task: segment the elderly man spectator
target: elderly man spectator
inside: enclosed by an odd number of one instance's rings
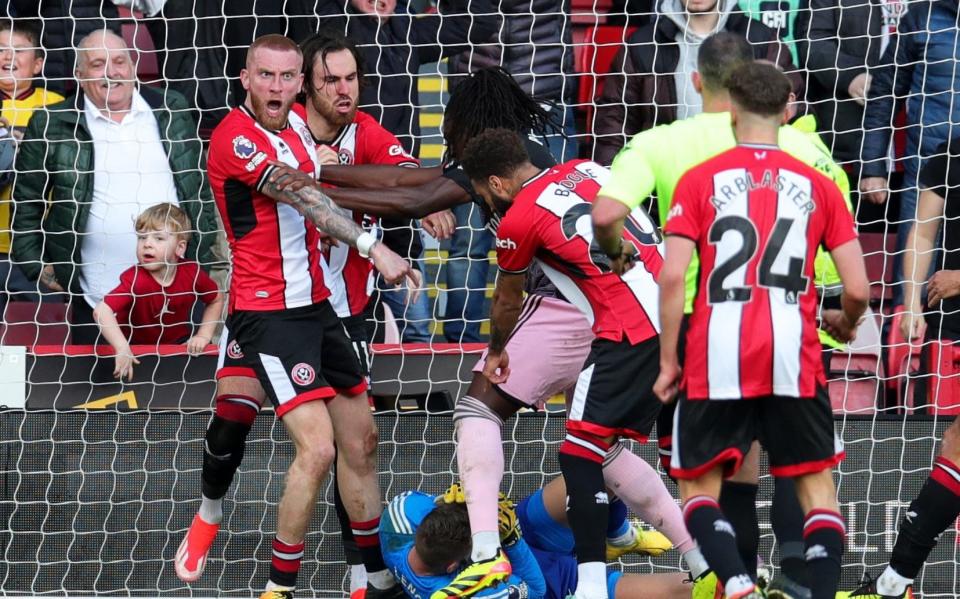
[[[957,100],[958,80],[956,70],[956,49],[958,41],[958,4],[956,0],[910,3],[907,14],[901,19],[895,40],[886,48],[878,68],[872,69],[864,119],[864,137],[862,155],[863,168],[859,187],[864,198],[875,203],[884,203],[888,198],[889,150],[894,116],[906,99],[906,148],[902,162],[904,171],[897,230],[896,254],[894,260],[894,281],[899,283],[903,278],[902,254],[908,234],[916,218],[918,175],[922,159],[932,156],[940,145],[957,134],[960,121],[960,104]],[[893,305],[902,303],[902,288],[898,283],[894,289]]]
[[[99,332],[92,313],[93,307],[113,288],[122,272],[136,263],[135,238],[131,225],[137,215],[150,206],[164,202],[177,204],[188,214],[196,230],[186,255],[208,268],[213,261],[212,245],[218,229],[212,197],[202,174],[205,166],[195,124],[189,115],[186,101],[178,94],[137,87],[130,52],[124,40],[108,30],[90,33],[78,44],[76,72],[80,90],[66,100],[35,113],[28,124],[16,161],[17,178],[13,193],[13,257],[30,279],[39,279],[51,289],[70,292],[72,333],[74,343],[95,343]]]
[[[751,43],[756,59],[766,59],[779,65],[790,76],[796,98],[803,98],[804,84],[802,75],[792,63],[789,50],[778,38],[776,32],[758,21],[751,19],[737,9],[737,0],[661,0],[655,20],[636,31],[614,58],[612,71],[597,103],[595,161],[608,166],[628,139],[640,131],[703,112],[701,100],[693,82],[699,46],[708,36],[719,31],[727,31],[744,36]]]

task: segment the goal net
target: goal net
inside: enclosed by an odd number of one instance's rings
[[[3,261],[3,318],[0,350],[0,595],[245,597],[261,591],[268,575],[282,479],[294,451],[281,424],[268,409],[258,417],[236,480],[226,496],[224,522],[201,581],[187,586],[174,575],[172,557],[199,503],[203,435],[212,410],[217,355],[211,346],[202,356],[188,356],[184,345],[134,346],[140,360],[132,382],[116,382],[112,350],[75,342],[66,296],[83,303],[80,288],[39,294]],[[300,39],[322,26],[346,26],[358,38],[369,78],[360,102],[429,167],[441,163],[443,110],[458,72],[500,62],[543,101],[566,135],[544,140],[557,158],[590,157],[604,164],[634,132],[700,110],[685,79],[673,73],[691,60],[691,46],[676,43],[680,0],[536,2],[442,2],[439,10],[424,0],[399,3],[393,16],[370,28],[362,0],[319,2],[202,2],[129,0],[103,3],[99,14],[87,14],[78,2],[30,8],[11,1],[0,23],[32,17],[38,25],[47,60],[35,85],[74,95],[73,42],[106,23],[135,50],[137,77],[143,87],[176,90],[187,99],[196,139],[204,142],[229,107],[243,100],[237,78],[246,48],[255,35],[276,32]],[[896,235],[918,190],[916,174],[956,120],[936,94],[952,96],[952,83],[934,92],[948,61],[937,55],[939,39],[957,33],[933,13],[924,20],[929,56],[892,67],[906,81],[931,78],[921,90],[895,91],[916,104],[893,103],[885,122],[894,132],[879,153],[889,174],[889,197],[883,205],[852,194],[872,288],[871,309],[854,345],[834,351],[829,374],[831,399],[848,456],[837,471],[839,499],[849,528],[841,588],[852,589],[865,571],[878,575],[889,557],[901,517],[927,477],[944,431],[960,407],[960,347],[945,339],[909,344],[899,334],[898,260],[906,254]],[[422,241],[425,250],[416,259],[425,279],[424,302],[412,308],[386,290],[369,316],[374,325],[372,376],[380,435],[379,472],[385,498],[412,488],[441,493],[457,476],[450,408],[467,387],[487,334],[495,260],[479,211],[469,205],[458,208],[455,239],[438,243],[413,222],[384,223],[382,227]],[[873,4],[871,20],[815,1],[812,13],[799,2],[720,1],[729,28],[744,27],[753,43],[763,45],[759,22],[777,31],[806,88],[799,108],[817,117],[817,128],[857,190],[870,131],[855,93],[856,55],[875,68],[888,44],[898,44],[896,23],[925,3],[890,0]],[[521,413],[503,428],[507,470],[502,488],[517,500],[559,475],[555,452],[563,436],[563,397],[556,397],[543,412]],[[298,588],[302,596],[341,597],[349,590],[330,485],[325,486],[310,528]],[[954,597],[960,587],[960,524],[942,534],[916,585],[923,597]],[[94,166],[77,163],[64,180],[61,156],[45,156],[51,202],[46,219],[57,213],[58,184],[79,194],[95,180]],[[759,494],[762,560],[776,569],[779,554],[768,522],[773,480],[764,474]],[[677,552],[654,558],[626,558],[621,566],[630,573],[679,571]],[[12,102],[0,76],[4,119],[21,132],[30,116],[13,121],[19,111],[41,108]],[[59,264],[57,238],[48,219],[38,226],[45,263]],[[488,26],[503,43],[480,42],[470,36]],[[652,464],[658,463],[655,445],[631,447]],[[229,274],[220,261],[210,271],[225,290]],[[943,268],[946,252],[932,250],[934,270]],[[11,229],[0,209],[0,244]],[[174,178],[201,173],[200,161]],[[656,43],[639,35],[654,28]]]

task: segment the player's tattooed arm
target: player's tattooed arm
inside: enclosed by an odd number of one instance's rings
[[[375,267],[389,283],[396,284],[406,279],[411,289],[419,289],[419,282],[413,273],[409,263],[377,240],[371,233],[366,232],[350,218],[344,215],[316,183],[288,187],[284,186],[285,174],[277,178],[268,178],[261,187],[261,192],[277,201],[292,206],[322,232],[359,250],[361,255],[371,259]]]
[[[315,225],[322,232],[342,242],[355,246],[358,238],[364,231],[359,225],[336,209],[335,205],[329,197],[317,187],[313,185],[307,185],[297,188],[281,188],[286,175],[282,175],[275,181],[267,180],[262,187],[263,193],[279,202],[289,204]]]
[[[516,325],[522,308],[523,292],[525,273],[509,273],[500,271],[497,281],[492,302],[490,323],[491,329],[489,345],[483,373],[493,384],[502,384],[506,382],[510,374],[508,353],[505,349],[509,337]]]
[[[502,351],[518,320],[522,305],[525,273],[508,273],[501,271],[498,276],[491,308],[491,331],[489,345],[490,351],[498,352]]]

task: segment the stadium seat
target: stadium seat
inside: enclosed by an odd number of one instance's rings
[[[0,345],[16,346],[53,345],[65,345],[70,343],[69,329],[66,318],[67,304],[58,302],[7,302],[3,317],[3,324],[0,328]]]
[[[584,109],[586,117],[586,135],[592,135],[593,126],[594,100],[602,93],[605,76],[612,71],[612,63],[617,53],[624,45],[626,40],[635,31],[636,27],[614,26],[597,26],[587,28],[582,41],[575,45],[576,56],[575,61],[577,73],[580,73],[577,104]]]
[[[571,18],[571,23],[575,24],[592,25],[596,25],[606,23],[607,15],[610,11],[613,5],[613,0],[572,0],[569,7]]]
[[[128,7],[118,7],[118,11],[123,22],[121,26],[121,33],[128,46],[134,50],[134,57],[137,67],[137,77],[141,82],[150,84],[159,82],[161,78],[157,56],[157,50],[150,34],[142,20],[142,14],[138,12],[131,13]]]
[[[878,400],[882,393],[882,365],[878,356],[866,353],[834,352],[831,361],[831,371],[828,387],[831,403],[834,413],[841,414],[867,415],[875,412]]]
[[[893,398],[897,407],[902,409],[906,407],[907,402],[905,396],[907,379],[919,370],[921,346],[917,344],[908,344],[900,332],[900,323],[903,317],[904,308],[898,305],[890,318],[889,328],[884,346],[886,354],[886,371],[888,376],[886,383],[888,396]]]
[[[928,404],[927,409],[929,413],[941,415],[955,415],[960,414],[960,342],[941,341],[929,343],[927,363],[932,376],[926,378]]]
[[[835,351],[832,356],[828,387],[834,412],[852,414],[871,414],[876,410],[883,391],[884,367],[881,357],[881,336],[878,316],[868,309],[863,321],[858,329],[855,340],[848,345],[846,351]]]

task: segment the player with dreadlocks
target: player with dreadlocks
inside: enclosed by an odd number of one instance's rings
[[[470,386],[454,409],[459,469],[466,492],[472,536],[471,563],[450,584],[433,594],[433,599],[471,595],[510,576],[510,563],[500,546],[497,524],[498,489],[505,469],[501,433],[505,421],[522,407],[541,407],[549,397],[574,388],[594,337],[590,324],[578,308],[565,300],[535,264],[526,275],[527,296],[520,309],[516,325],[507,342],[500,368],[512,373],[504,384],[494,384],[483,372],[486,354],[477,362]],[[488,127],[503,127],[522,133],[531,163],[539,169],[549,169],[556,161],[536,139],[554,132],[554,124],[539,104],[526,95],[507,72],[495,67],[469,74],[453,91],[445,115],[444,132],[449,148],[444,166],[430,169],[405,169],[380,166],[324,167],[320,178],[339,187],[325,190],[339,206],[380,216],[418,217],[473,200],[482,207],[493,230],[501,215],[486,205],[458,164],[467,142]],[[704,576],[708,568],[686,529],[679,509],[654,468],[624,447],[614,443],[603,465],[604,479],[624,503],[646,522],[656,523],[662,534],[633,527],[608,541],[608,559],[631,552],[657,555],[675,545],[682,553],[693,577],[709,585]],[[298,187],[315,183],[284,169],[275,174],[281,186]]]

